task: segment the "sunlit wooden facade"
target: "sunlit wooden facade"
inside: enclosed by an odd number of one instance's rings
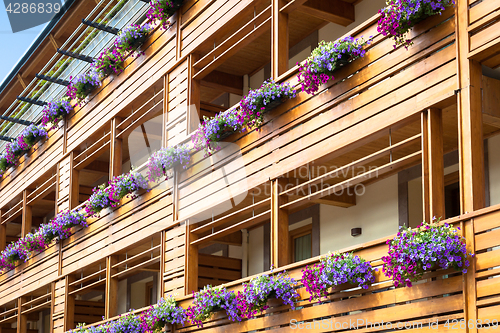
[[[172,18],[170,30],[156,29],[147,40],[141,56],[128,58],[124,72],[107,78],[101,87],[42,142],[0,179],[0,248],[29,232],[61,210],[80,209],[95,185],[129,170],[132,164],[144,169],[144,152],[187,141],[203,115],[209,116],[233,106],[251,88],[256,88],[268,77],[298,85],[296,62],[303,61],[322,38],[333,40],[345,35],[374,37],[365,56],[343,67],[315,96],[302,93],[268,113],[262,129],[226,138],[240,150],[223,149],[209,159],[198,151],[187,170],[177,170],[173,178],[89,220],[89,227],[75,230],[74,235],[0,276],[0,332],[66,332],[82,322],[93,324],[151,304],[164,295],[174,295],[182,307],[190,304],[192,291],[209,284],[223,284],[236,290],[253,275],[268,271],[271,265],[300,280],[301,269],[331,250],[354,251],[378,268],[387,249],[385,241],[396,233],[399,225],[412,225],[435,216],[461,227],[469,249],[477,254],[467,275],[446,271],[433,271],[412,288],[395,288],[379,269],[376,284],[367,290],[339,288],[325,304],[311,303],[302,287],[300,309],[293,311],[277,302],[260,317],[238,323],[230,322],[221,311],[200,329],[193,326],[167,328],[173,332],[208,332],[293,331],[290,320],[310,321],[328,318],[340,323],[350,320],[444,322],[449,319],[500,319],[500,197],[495,193],[500,184],[495,162],[499,154],[500,106],[500,0],[461,0],[442,14],[425,19],[412,30],[413,46],[393,49],[393,41],[377,33],[377,11],[385,1],[355,0],[188,0]],[[104,6],[110,1],[76,1],[16,78],[0,95],[0,109],[6,109],[44,66],[52,52],[66,41],[96,6]],[[295,240],[306,235],[308,250],[299,252]],[[353,191],[326,195],[318,185],[329,187],[333,193],[347,188]],[[453,332],[478,332],[475,328],[457,326]],[[361,236],[351,236],[351,228],[362,228]],[[145,134],[147,145],[136,144]],[[342,330],[315,328],[314,332]],[[328,173],[337,168],[336,178]]]

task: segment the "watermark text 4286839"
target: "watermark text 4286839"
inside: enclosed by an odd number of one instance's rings
[[[13,32],[14,33],[31,28],[49,21],[62,9],[61,0],[4,0],[5,9]]]

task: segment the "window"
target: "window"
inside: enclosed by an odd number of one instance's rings
[[[291,246],[290,246],[292,262],[296,262],[311,258],[312,256],[312,224],[307,225],[290,231],[289,235],[290,239]]]

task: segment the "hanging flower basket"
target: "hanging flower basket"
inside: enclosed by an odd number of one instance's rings
[[[70,113],[73,109],[67,97],[57,101],[53,101],[48,103],[43,110],[42,125],[46,127],[51,123],[53,128],[57,127],[58,122],[62,120],[66,115]]]
[[[298,77],[301,82],[302,90],[310,94],[314,94],[318,91],[320,86],[325,83],[334,78],[333,73],[337,70],[360,57],[364,57],[365,53],[364,46],[370,44],[370,39],[366,41],[349,36],[332,42],[328,42],[322,41],[316,49],[314,49],[311,55],[299,69],[299,73]]]
[[[259,89],[252,90],[241,100],[240,105],[241,110],[238,116],[239,121],[242,127],[257,128],[261,126],[263,122],[264,114],[280,105],[284,101],[288,99],[296,97],[296,92],[294,88],[292,88],[289,82],[278,84],[272,80],[269,80],[264,82]]]
[[[164,30],[168,29],[170,25],[169,19],[171,18],[182,5],[184,1],[182,0],[151,0],[150,5],[151,6],[147,13],[147,18],[152,21],[160,21]]]
[[[384,263],[383,270],[386,276],[392,278],[396,287],[401,286],[411,287],[413,282],[420,280],[425,272],[433,269],[440,268],[445,269],[452,268],[465,274],[469,265],[468,255],[473,256],[473,254],[467,254],[466,246],[464,238],[458,232],[458,230],[447,224],[440,224],[438,222],[429,224],[425,222],[415,229],[402,227],[395,238],[387,241],[389,248],[389,255],[382,258]]]
[[[408,32],[419,22],[430,16],[440,14],[448,7],[455,4],[455,0],[435,0],[431,1],[427,0],[386,0],[386,7],[379,10],[379,17],[377,31],[383,35],[392,37],[395,43],[394,47],[402,45],[407,48],[412,45],[412,41],[408,36]]]

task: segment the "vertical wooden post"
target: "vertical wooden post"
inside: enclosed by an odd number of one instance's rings
[[[458,102],[459,147],[460,159],[459,163],[460,171],[461,213],[470,212],[484,207],[485,203],[484,156],[482,119],[482,105],[481,84],[482,70],[481,66],[477,61],[469,60],[468,55],[470,48],[468,26],[469,19],[468,0],[458,0],[456,8],[456,27],[458,62],[458,79],[459,83]]]
[[[122,150],[123,144],[122,139],[117,139],[118,130],[117,126],[121,123],[122,119],[118,117],[114,117],[111,121],[110,154],[110,162],[109,179],[122,174],[122,154],[123,148]]]
[[[198,126],[199,119],[200,117],[201,99],[200,80],[193,79],[194,74],[196,74],[196,70],[194,67],[195,62],[199,59],[198,54],[190,54],[188,60],[188,86],[187,109],[187,133],[188,135],[194,131]],[[193,118],[197,116],[197,119]]]
[[[6,225],[5,223],[2,223],[2,214],[4,213],[3,210],[0,209],[0,251],[3,251],[5,248],[7,244],[7,240]]]
[[[470,212],[484,207],[485,201],[484,154],[482,117],[482,102],[481,87],[482,69],[479,63],[468,58],[470,48],[469,27],[469,0],[459,0],[455,6],[456,34],[458,88],[458,113],[459,153],[460,195],[461,213]],[[476,323],[478,316],[476,303],[477,297],[475,275],[475,257],[463,281],[464,309],[465,324],[471,322]],[[474,230],[473,221],[467,221],[464,226],[468,252],[474,249]],[[466,325],[467,332],[476,333],[479,329],[474,325],[470,327]]]
[[[422,112],[422,166],[423,206],[423,214],[424,220],[428,222],[432,221],[433,217],[445,219],[444,180],[443,140],[443,134],[442,113],[440,109],[430,109]]]
[[[289,255],[289,229],[288,212],[285,210],[279,207],[288,201],[286,196],[280,196],[280,192],[286,187],[286,179],[282,178],[279,178],[272,181],[271,188],[271,261],[271,265],[276,268],[289,264],[290,260]]]
[[[76,280],[73,275],[67,275],[65,278],[65,285],[64,292],[65,290],[64,315],[64,332],[75,328],[75,295],[69,293],[74,290],[74,286],[69,285]]]
[[[166,250],[166,232],[162,231],[160,235],[160,276],[159,283],[160,297],[163,298],[165,297],[165,284],[164,280],[165,270],[166,254],[165,256]]]
[[[77,170],[74,166],[74,160],[75,156],[74,152],[71,152],[69,157],[70,159],[70,181],[69,188],[70,186],[69,201],[69,208],[72,209],[78,206],[79,204],[79,170]]]
[[[23,190],[23,202],[22,219],[21,236],[23,237],[30,233],[32,225],[32,207],[28,205],[27,204],[27,194],[28,196],[27,190]]]
[[[114,265],[118,263],[118,256],[108,256],[106,259],[106,281],[105,304],[105,318],[108,319],[117,315],[118,313],[117,300],[118,302],[118,279],[111,277],[118,272],[117,268],[113,268]]]
[[[50,318],[49,328],[49,332],[54,332],[54,320],[53,320],[55,312],[54,307],[55,309],[55,282],[52,282],[51,285],[51,297],[50,314],[49,318]]]
[[[198,266],[199,262],[198,253],[198,245],[191,245],[191,242],[197,239],[199,237],[190,231],[195,227],[190,225],[189,220],[185,221],[185,242],[186,246],[185,259],[185,295],[189,295],[194,291],[198,291]]]
[[[465,317],[465,323],[471,322],[476,323],[478,318],[478,313],[476,304],[477,300],[476,272],[476,258],[474,257],[469,259],[470,265],[467,270],[467,274],[462,275],[463,285],[463,290],[465,309],[464,307]],[[467,253],[475,253],[475,242],[474,219],[472,219],[461,223],[462,234],[466,240]],[[467,332],[478,332],[477,328],[474,324],[473,327],[467,325]]]
[[[23,297],[19,297],[18,300],[18,307],[17,326],[17,333],[27,333],[27,315],[23,314],[22,313],[22,305]]]
[[[167,73],[164,77],[164,83],[163,104],[163,108],[162,129],[162,147],[168,147],[167,122],[168,124],[168,109],[169,87],[169,74]]]
[[[289,34],[288,15],[279,11],[287,3],[283,0],[272,0],[272,26],[271,49],[272,53],[271,62],[271,73],[273,78],[276,79],[288,70],[289,54]]]

